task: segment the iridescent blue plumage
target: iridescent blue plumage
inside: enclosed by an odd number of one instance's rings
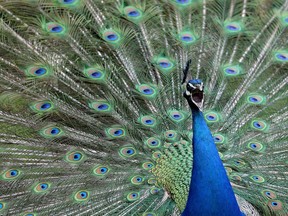
[[[193,102],[194,92],[200,93],[195,89],[200,89],[203,85],[200,79],[189,80],[187,87],[189,90],[190,84],[194,85],[190,95],[184,92],[184,97],[187,99],[192,112],[193,130],[193,164],[192,175],[187,203],[182,215],[183,216],[199,215],[232,216],[242,216],[233,191],[217,149],[214,143],[214,139],[208,127],[203,114],[196,103]],[[203,90],[199,91],[203,94]]]

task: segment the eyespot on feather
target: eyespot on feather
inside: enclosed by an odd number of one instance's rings
[[[81,202],[85,201],[89,199],[90,193],[88,191],[84,190],[79,190],[81,191],[76,192],[74,196],[74,199],[79,202]]]
[[[155,213],[151,212],[145,212],[147,213],[143,213],[142,216],[157,216]]]
[[[147,116],[142,116],[138,119],[138,123],[139,121],[143,126],[150,127],[155,127],[157,125],[157,121],[155,117],[154,119],[154,117],[150,115],[145,115]]]
[[[139,192],[131,192],[126,196],[128,197],[126,197],[128,201],[132,202],[137,200],[141,197],[140,196]]]
[[[248,104],[257,105],[262,105],[266,103],[266,97],[256,94],[251,94],[249,95],[248,95],[246,100]]]
[[[151,86],[147,84],[143,84],[139,85],[136,85],[136,89],[139,91],[142,96],[148,99],[154,99],[156,97],[157,93],[156,89]]]
[[[277,197],[276,193],[274,191],[268,190],[265,190],[261,191],[261,193],[265,198],[272,199],[276,199]]]
[[[224,135],[217,133],[213,135],[213,137],[215,144],[221,144],[225,143],[226,138],[225,137]]]
[[[93,169],[93,173],[97,176],[103,176],[109,173],[110,170],[109,167],[101,165],[98,166]]]
[[[30,106],[30,107],[34,112],[39,113],[49,112],[53,110],[54,108],[54,104],[50,101],[35,101],[37,102],[33,102]]]
[[[287,63],[288,61],[288,50],[277,50],[279,51],[275,51],[274,54],[274,59],[276,62],[283,63]]]
[[[98,82],[105,82],[106,78],[106,73],[103,68],[97,67],[90,67],[92,68],[87,68],[83,70],[83,73],[85,77],[93,81]]]
[[[39,131],[39,132],[42,137],[47,138],[56,138],[60,137],[64,135],[64,132],[60,127],[56,126],[48,126],[43,128]]]
[[[195,43],[198,38],[197,36],[192,33],[194,32],[188,31],[183,31],[179,33],[178,36],[178,40],[183,44],[181,45],[188,46]]]
[[[160,189],[161,188],[153,187],[150,189],[150,194],[154,195],[155,194],[159,193]]]
[[[112,111],[112,106],[108,101],[104,100],[97,100],[95,101],[90,101],[88,104],[89,107],[94,111],[101,113],[107,113]]]
[[[13,180],[19,177],[21,173],[21,171],[17,169],[8,169],[10,170],[6,170],[2,175],[2,179],[5,180]]]
[[[152,157],[154,160],[158,160],[156,159],[161,158],[162,153],[159,151],[155,151],[157,152],[153,152]]]
[[[46,31],[54,35],[62,35],[66,32],[66,28],[62,25],[56,22],[48,22],[47,24],[46,22],[45,29]]]
[[[225,65],[222,67],[223,69],[224,76],[228,77],[232,77],[237,76],[241,74],[243,70],[242,69],[239,65]]]
[[[20,214],[23,216],[38,216],[36,215],[38,214],[34,213],[29,212],[29,213]]]
[[[220,116],[221,115],[213,111],[209,111],[205,113],[204,116],[208,124],[209,123],[214,123],[219,122],[221,118]]]
[[[187,115],[188,114],[183,111],[173,110],[169,110],[168,113],[169,117],[172,121],[177,122],[177,123],[183,121],[186,117]]]
[[[188,6],[192,4],[193,0],[170,0],[174,5],[180,7],[182,9],[183,9]]]
[[[146,162],[142,164],[142,167],[146,170],[152,170],[150,169],[154,168],[154,164],[151,162]]]
[[[160,56],[157,56],[153,58],[153,62],[160,71],[164,74],[169,74],[171,72],[175,69],[175,64],[173,60],[169,58]]]
[[[247,148],[256,152],[264,152],[265,148],[265,146],[259,142],[257,141],[250,141],[249,143],[248,141]]]
[[[143,18],[143,14],[142,10],[139,9],[135,7],[131,6],[128,6],[124,8],[123,11],[126,17],[127,18],[131,21],[135,23],[137,23],[141,22]]]
[[[41,78],[46,78],[52,75],[52,70],[49,68],[45,66],[41,65],[34,65],[36,66],[31,66],[24,70],[25,75],[30,78],[40,79]]]
[[[64,5],[67,6],[78,6],[81,0],[58,0],[59,3]]]
[[[6,203],[1,201],[0,204],[0,212],[6,208]]]
[[[234,160],[234,164],[233,165],[237,167],[242,167],[246,165],[245,161],[237,159],[238,160]]]
[[[244,27],[243,23],[235,21],[234,22],[226,21],[224,23],[224,33],[227,35],[235,35],[241,33],[243,31]]]
[[[131,146],[128,146],[120,148],[119,153],[120,156],[124,158],[129,158],[136,155],[137,152],[135,148]]]
[[[109,128],[105,130],[107,136],[111,138],[124,138],[126,136],[126,132],[124,128],[118,127],[114,127],[116,128]]]
[[[154,178],[149,178],[147,182],[148,184],[153,185],[157,183],[157,180]]]
[[[228,177],[231,179],[235,181],[242,181],[242,180],[241,176],[240,176],[236,174],[233,174],[233,173]]]
[[[151,137],[149,138],[145,141],[145,143],[149,148],[157,148],[161,146],[161,141],[158,139],[154,137]]]
[[[39,183],[33,188],[34,192],[39,193],[47,192],[49,189],[51,185],[52,184],[45,182],[41,182],[43,183]]]
[[[78,151],[71,151],[73,152],[69,152],[67,153],[65,158],[67,162],[76,164],[82,162],[85,157],[85,156],[82,152]]]
[[[251,178],[250,179],[256,183],[261,183],[265,182],[265,180],[262,176],[258,175],[253,175],[249,177]]]
[[[283,209],[283,205],[281,201],[279,200],[271,200],[267,202],[269,203],[268,204],[269,208],[273,210],[274,211],[278,211]]]
[[[167,141],[176,141],[178,139],[178,135],[176,131],[172,130],[167,130],[169,131],[164,132],[164,137],[165,137]]]
[[[135,185],[139,185],[144,183],[145,178],[139,175],[135,175],[137,176],[133,176],[130,181],[131,181],[131,183]]]
[[[115,30],[111,29],[107,29],[105,30],[104,30],[102,34],[102,38],[107,42],[112,45],[117,45],[117,46],[121,44],[122,40],[122,38],[120,34],[120,33]]]
[[[257,119],[253,120],[252,119],[251,125],[252,129],[259,131],[266,132],[264,131],[268,131],[269,127],[267,123],[265,121]]]

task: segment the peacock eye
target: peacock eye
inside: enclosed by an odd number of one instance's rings
[[[80,153],[75,153],[73,157],[74,160],[77,161],[81,160],[82,156],[82,154]]]
[[[140,14],[138,11],[134,10],[135,11],[130,11],[128,14],[128,16],[135,17],[139,16]]]
[[[94,72],[90,75],[94,78],[100,78],[102,75],[102,73],[100,72]]]
[[[104,176],[105,175],[110,171],[108,167],[104,166],[97,166],[97,167],[93,169],[93,173],[97,176]]]
[[[82,152],[76,151],[72,151],[74,152],[68,152],[66,155],[66,161],[71,163],[74,164],[79,164],[85,157],[85,156]]]
[[[44,193],[45,192],[50,188],[51,184],[49,183],[39,183],[34,187],[33,191],[34,189],[34,192],[39,193]]]
[[[161,190],[159,188],[154,187],[150,189],[150,193],[152,194],[156,194]]]
[[[190,42],[188,41],[193,41],[193,37],[189,36],[183,36],[181,37],[183,41]]]
[[[254,175],[250,177],[253,181],[257,183],[261,183],[265,182],[265,180],[262,176],[258,175]]]
[[[145,88],[147,89],[143,89],[143,93],[148,94],[153,94],[153,90],[151,89]]]
[[[112,30],[107,30],[105,31],[104,31],[103,35],[104,39],[108,42],[113,42],[111,43],[116,42],[120,39],[120,36],[116,31]]]
[[[113,41],[118,39],[118,36],[115,34],[110,34],[106,36],[107,39]]]
[[[70,4],[75,2],[77,0],[63,0],[64,3]]]
[[[236,71],[234,69],[228,68],[224,70],[229,74],[236,74]]]
[[[133,202],[131,201],[135,201],[138,200],[140,196],[139,193],[135,192],[130,192],[127,196],[127,200]]]
[[[99,111],[100,110],[104,110],[108,109],[108,105],[106,104],[102,104],[98,106]]]
[[[2,176],[4,179],[5,180],[13,180],[17,178],[21,173],[21,171],[16,169],[12,169],[5,171]]]
[[[11,173],[10,174],[12,177],[17,176],[18,172],[17,170],[13,170],[9,172]]]
[[[154,164],[150,162],[146,162],[142,164],[142,166],[145,170],[149,170],[153,168],[154,166]]]
[[[143,184],[144,178],[141,176],[140,176],[136,175],[138,176],[133,176],[131,179],[131,183],[135,185],[138,185]]]
[[[227,29],[231,30],[235,30],[234,31],[238,29],[237,27],[232,25],[228,25],[227,28]]]
[[[146,120],[145,122],[148,124],[153,124],[153,120]]]
[[[41,189],[45,190],[46,188],[47,190],[48,185],[46,184],[41,184]]]
[[[159,65],[164,68],[167,68],[171,66],[171,63],[167,62],[160,62]]]
[[[59,24],[54,22],[49,22],[51,23],[47,23],[46,26],[46,30],[51,33],[56,35],[64,32],[65,30],[64,26],[63,26]]]
[[[44,110],[48,109],[52,106],[51,105],[50,103],[43,103],[45,104],[41,105],[41,109]]]
[[[47,70],[44,68],[40,68],[38,69],[33,73],[38,76],[43,75],[45,74]]]
[[[119,136],[123,134],[123,131],[121,130],[116,130],[114,133],[114,135]]]
[[[126,146],[128,147],[124,147],[120,148],[119,153],[120,156],[125,158],[129,158],[135,155],[136,154],[136,150],[135,148],[131,146]]]
[[[214,120],[216,118],[214,116],[210,115],[209,115],[206,117],[210,120]]]
[[[85,190],[86,191],[82,190],[84,191],[79,191],[75,193],[74,198],[75,200],[81,202],[86,201],[89,197],[89,192]]]
[[[288,60],[288,57],[282,54],[277,54],[276,57],[281,60],[285,60],[284,61]]]
[[[190,2],[190,0],[176,0],[176,3],[182,4],[186,4]]]

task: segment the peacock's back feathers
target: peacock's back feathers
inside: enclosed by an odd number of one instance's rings
[[[0,74],[0,117],[0,158],[1,164],[0,215],[159,215],[179,215],[185,207],[191,177],[192,161],[192,149],[191,114],[183,95],[184,88],[181,84],[185,68],[190,61],[188,77],[203,79],[205,86],[204,116],[211,131],[242,211],[249,215],[287,215],[287,168],[288,164],[287,143],[287,122],[288,2],[284,0],[243,1],[205,0],[114,1],[86,0],[0,0]]]

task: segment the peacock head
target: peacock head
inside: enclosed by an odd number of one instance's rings
[[[193,80],[189,80],[186,86],[186,90],[184,94],[184,97],[189,101],[193,103],[188,103],[195,106],[200,110],[202,111],[204,102],[204,85],[202,81],[203,80],[197,79],[191,79]]]

